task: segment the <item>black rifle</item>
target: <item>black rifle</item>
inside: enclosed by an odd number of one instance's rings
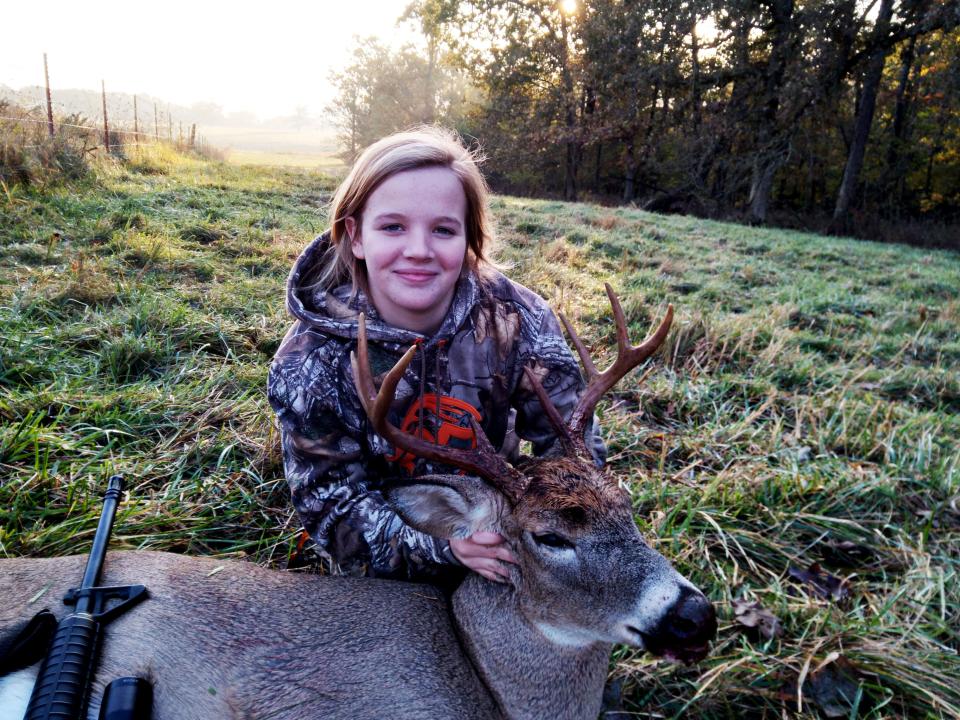
[[[119,499],[123,491],[123,477],[115,476],[110,478],[104,501],[104,506],[80,587],[69,590],[63,599],[65,604],[74,606],[74,611],[59,622],[49,650],[41,666],[24,720],[79,720],[85,717],[86,704],[102,636],[102,627],[148,595],[143,585],[108,587],[96,587],[102,568],[109,538]],[[108,609],[108,601],[120,601]]]

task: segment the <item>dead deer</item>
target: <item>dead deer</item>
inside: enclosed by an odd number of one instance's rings
[[[151,598],[109,626],[93,690],[88,718],[95,718],[104,685],[116,676],[140,675],[154,682],[154,720],[362,718],[597,718],[613,643],[623,643],[690,662],[702,658],[717,627],[712,604],[659,554],[645,544],[635,524],[629,496],[606,470],[596,468],[584,438],[598,400],[626,373],[649,357],[665,338],[672,319],[671,307],[655,332],[639,346],[631,348],[620,302],[607,286],[616,322],[619,354],[610,368],[600,374],[571,326],[563,319],[585,368],[589,386],[566,424],[532,373],[526,374],[558,432],[561,450],[556,456],[528,459],[513,467],[499,457],[477,424],[475,450],[441,448],[402,432],[387,421],[387,411],[412,353],[408,353],[384,378],[378,393],[371,375],[362,320],[353,368],[358,391],[377,432],[400,449],[465,470],[466,474],[424,476],[388,490],[388,499],[411,526],[440,537],[465,537],[482,529],[502,533],[518,561],[506,585],[470,573],[449,599],[431,586],[384,580],[308,575],[270,570],[247,563],[152,552],[110,552],[101,585],[137,583],[147,585]],[[0,643],[45,604],[61,615],[57,601],[81,576],[84,557],[0,560]],[[25,704],[3,694],[17,681],[30,685],[29,671],[18,671],[0,685],[0,718],[21,718]]]

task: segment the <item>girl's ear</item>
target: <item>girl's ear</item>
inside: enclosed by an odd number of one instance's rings
[[[354,216],[349,216],[344,219],[345,229],[350,242],[352,252],[355,258],[360,259],[364,259],[363,247],[360,239],[356,219]]]

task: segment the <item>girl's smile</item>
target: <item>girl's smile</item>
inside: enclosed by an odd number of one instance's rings
[[[427,334],[434,332],[440,325],[448,310],[463,266],[467,247],[466,228],[467,201],[459,177],[446,167],[430,166],[395,174],[386,179],[370,194],[362,211],[359,225],[356,217],[346,217],[345,224],[354,257],[364,260],[371,300],[383,319],[392,325]]]

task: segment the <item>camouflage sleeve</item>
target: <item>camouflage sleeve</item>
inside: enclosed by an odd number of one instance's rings
[[[280,356],[269,369],[268,396],[280,422],[285,474],[301,523],[321,553],[329,556],[347,572],[363,572],[372,576],[419,580],[436,578],[449,572],[451,565],[459,565],[446,541],[421,533],[406,525],[387,503],[377,488],[391,479],[371,469],[370,450],[364,438],[365,424],[358,415],[359,403],[354,404],[339,391],[346,384],[329,377],[319,385],[315,384],[308,362]],[[340,378],[349,381],[349,375],[339,374]]]
[[[528,352],[521,356],[520,367],[529,366],[538,378],[562,417],[569,418],[584,387],[584,383],[579,366],[564,338],[557,319],[553,312],[547,308]],[[556,438],[556,433],[542,409],[539,400],[525,376],[521,374],[514,404],[517,409],[516,430],[519,437],[531,441],[535,455],[540,456],[552,446]],[[598,467],[606,462],[606,448],[601,436],[598,420],[594,417],[591,433],[593,440],[591,450]]]

